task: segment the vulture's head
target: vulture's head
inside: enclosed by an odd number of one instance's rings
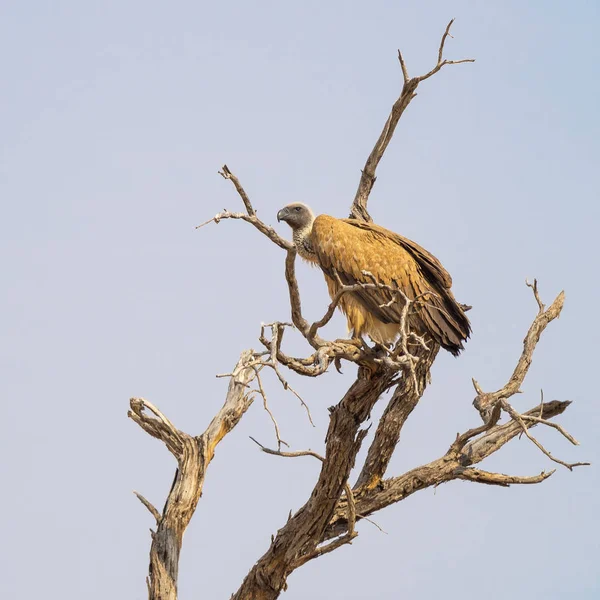
[[[277,214],[277,220],[286,222],[294,231],[310,228],[314,220],[314,216],[310,208],[306,205],[302,203],[293,203],[282,208]]]

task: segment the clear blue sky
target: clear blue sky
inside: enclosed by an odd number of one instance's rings
[[[402,48],[412,75],[433,66],[441,33],[450,18],[457,17],[446,56],[477,58],[476,64],[451,67],[420,86],[380,167],[370,207],[376,221],[421,243],[437,255],[453,275],[458,300],[472,304],[473,337],[460,359],[440,355],[429,391],[406,428],[388,474],[396,474],[442,454],[456,433],[478,423],[470,377],[492,391],[509,377],[536,307],[524,279],[537,277],[547,303],[564,287],[567,299],[563,316],[546,331],[517,407],[533,407],[543,386],[546,399],[575,400],[561,421],[583,443],[575,449],[550,430],[539,437],[561,458],[600,462],[600,415],[596,388],[599,299],[597,233],[599,218],[600,81],[599,4],[592,1],[280,2],[24,1],[0,5],[0,172],[2,273],[0,358],[2,523],[0,596],[20,600],[43,596],[67,599],[144,598],[151,518],[131,493],[135,488],[160,507],[171,485],[174,463],[167,450],[126,419],[129,396],[146,396],[184,430],[200,434],[223,401],[227,383],[213,375],[230,370],[243,348],[256,347],[260,321],[288,318],[282,253],[245,224],[229,222],[195,231],[194,226],[224,208],[239,209],[239,198],[216,171],[225,162],[238,174],[265,221],[275,224],[276,209],[292,201],[306,201],[317,211],[346,217],[362,166],[401,87],[396,50]],[[570,473],[563,469],[542,485],[504,490],[458,482],[424,491],[376,516],[387,536],[365,522],[355,543],[293,574],[286,599],[414,599],[599,598],[598,466]],[[198,510],[185,537],[180,573],[180,598],[228,598],[286,518],[309,494],[319,466],[309,460],[285,461],[261,454],[247,436],[272,443],[270,419],[257,403],[217,451]],[[333,372],[315,382],[290,378],[310,404],[317,427],[312,430],[296,400],[269,381],[271,404],[287,441],[296,449],[322,449],[329,407],[352,381],[352,367],[342,376]],[[534,474],[554,466],[523,438],[502,450],[485,467],[513,474]],[[308,317],[320,317],[328,301],[320,273],[300,267],[300,283]],[[344,335],[344,320],[336,317],[327,330],[332,337]],[[290,336],[290,349],[308,351]]]

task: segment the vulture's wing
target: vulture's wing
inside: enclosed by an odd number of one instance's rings
[[[417,244],[382,227],[373,224],[351,219],[336,219],[324,214],[315,219],[311,236],[311,244],[318,258],[318,262],[325,274],[334,279],[338,275],[343,284],[373,283],[372,279],[363,272],[371,273],[377,282],[393,287],[397,287],[411,300],[418,299],[414,309],[426,328],[441,345],[453,352],[458,352],[470,332],[470,326],[467,318],[450,291],[451,277],[436,258]],[[367,310],[384,323],[400,323],[403,301],[393,302],[397,294],[385,289],[363,289],[355,293]]]
[[[421,246],[409,239],[401,236],[373,223],[362,222],[354,219],[344,219],[343,221],[359,229],[367,231],[371,231],[376,235],[378,234],[394,242],[408,251],[428,276],[433,278],[443,288],[450,289],[452,285],[452,279],[450,275],[444,268],[438,259]]]

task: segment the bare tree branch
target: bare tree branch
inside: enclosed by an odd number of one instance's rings
[[[555,473],[555,469],[549,472],[542,472],[538,475],[534,476],[513,476],[485,471],[472,468],[459,468],[457,478],[478,483],[508,487],[514,484],[536,484],[541,482],[548,478]]]
[[[213,457],[215,447],[229,431],[234,428],[253,401],[251,395],[247,393],[247,386],[255,376],[255,370],[250,366],[256,359],[253,351],[245,351],[240,357],[230,381],[225,403],[201,436],[193,437],[178,430],[156,407],[146,400],[133,398],[130,402],[131,409],[127,415],[148,433],[164,442],[177,459],[178,465],[173,483],[162,514],[139,493],[135,493],[138,498],[151,513],[157,522],[157,529],[152,538],[148,584],[149,600],[176,600],[179,558],[183,534],[194,512],[202,491],[206,469]],[[156,418],[144,414],[146,408],[154,414]]]
[[[285,354],[278,347],[276,357],[277,361],[297,373],[304,376],[315,377],[325,373],[331,362],[327,347],[321,347],[311,356],[304,358],[291,357]],[[262,344],[270,350],[271,346],[271,341],[264,336],[264,331],[262,331],[259,340]]]
[[[346,502],[348,509],[347,519],[348,527],[347,532],[340,537],[330,543],[319,546],[312,551],[300,557],[294,567],[298,568],[307,562],[330,552],[346,544],[351,544],[353,539],[359,535],[355,530],[356,516],[356,511],[353,493],[350,486],[347,482],[344,489],[345,493]]]
[[[159,525],[161,519],[161,515],[157,509],[143,496],[135,491],[133,493],[148,510],[153,516]]]
[[[506,399],[518,393],[531,364],[533,353],[542,333],[550,322],[559,317],[564,304],[564,292],[560,292],[548,309],[541,304],[537,295],[537,281],[534,290],[540,309],[525,337],[523,343],[523,351],[507,384],[497,391],[492,393],[483,392],[477,381],[473,380],[473,384],[478,394],[473,403],[485,423],[497,421],[500,415],[500,408],[499,403],[501,399]]]
[[[559,424],[548,421],[538,416],[534,416],[525,414],[521,414],[520,416],[522,420],[529,421],[537,422],[553,428],[560,432],[562,435],[574,445],[579,445],[579,442]]]
[[[411,470],[402,475],[383,480],[375,487],[364,486],[354,489],[354,494],[356,506],[357,520],[373,514],[393,504],[400,502],[416,492],[456,479],[465,468],[478,463],[497,451],[508,442],[520,434],[521,430],[517,422],[512,421],[506,424],[493,426],[479,437],[465,446],[462,451],[457,451],[452,445],[445,455],[431,462]],[[323,537],[323,541],[336,537],[347,529],[345,501],[341,499]],[[572,403],[554,401],[544,404],[544,419],[549,419],[562,413]],[[540,410],[537,406],[527,413]]]
[[[463,466],[466,466],[478,463],[497,451],[507,443],[520,434],[522,430],[517,422],[511,420],[507,423],[501,425],[497,425],[487,428],[485,432],[468,443],[461,450],[456,448],[454,444],[450,447],[449,452],[460,452],[460,461]],[[555,401],[543,403],[542,410],[543,418],[546,420],[553,418],[563,413],[570,405],[571,401]],[[539,414],[539,406],[533,408],[524,414]]]
[[[141,398],[130,398],[130,411],[128,411],[128,417],[135,421],[139,426],[152,436],[164,442],[167,447],[177,460],[181,458],[185,441],[189,436],[178,430],[174,426],[153,404],[148,401]],[[154,414],[156,418],[150,416],[145,413],[145,408]]]
[[[278,448],[281,448],[281,445],[289,446],[290,445],[281,438],[279,426],[275,418],[268,405],[268,401],[266,393],[264,389],[258,368],[254,366],[254,368],[259,389],[259,392],[263,399],[263,406],[265,410],[268,414],[274,426],[274,428],[278,446]]]
[[[322,318],[312,324],[304,317],[295,269],[296,248],[260,219],[239,180],[225,164],[219,174],[232,182],[247,212],[233,213],[225,210],[198,227],[225,219],[245,220],[286,252],[285,276],[288,287],[292,324],[315,350],[310,356],[301,358],[286,355],[281,349],[283,334],[289,323],[273,322],[261,327],[259,340],[266,350],[245,352],[231,374],[226,402],[202,435],[194,437],[178,430],[156,407],[144,400],[132,398],[129,416],[146,432],[163,441],[179,462],[175,478],[162,515],[142,496],[135,493],[157,522],[157,532],[153,535],[148,586],[151,600],[176,600],[178,562],[182,537],[200,496],[207,467],[220,440],[237,424],[257,393],[262,396],[264,407],[273,421],[278,444],[275,451],[252,439],[265,453],[286,458],[310,456],[321,461],[320,475],[306,503],[272,537],[270,547],[250,570],[232,599],[274,600],[286,589],[288,575],[304,564],[351,542],[357,537],[356,522],[423,489],[458,479],[487,485],[538,484],[552,475],[554,471],[533,476],[514,476],[481,470],[473,467],[523,432],[547,457],[569,468],[589,463],[567,463],[553,457],[528,430],[540,424],[554,428],[575,445],[578,441],[560,425],[548,421],[566,410],[570,402],[543,402],[521,415],[507,400],[520,391],[542,332],[550,322],[559,316],[565,299],[562,291],[547,310],[541,300],[536,281],[530,285],[539,310],[524,340],[523,351],[508,382],[496,392],[487,393],[473,380],[477,396],[473,403],[485,423],[459,434],[442,457],[395,477],[383,479],[404,424],[419,401],[428,382],[431,365],[440,347],[420,331],[410,331],[408,324],[412,305],[427,303],[427,298],[408,299],[399,289],[379,284],[372,275],[372,282],[345,286],[338,276],[339,288]],[[273,369],[281,385],[297,397],[313,422],[307,405],[281,374],[281,364],[301,375],[315,377],[324,374],[332,362],[339,369],[341,359],[358,364],[358,376],[339,403],[329,408],[330,418],[323,456],[311,450],[284,451],[278,424],[269,408],[261,374],[265,367]],[[362,340],[325,340],[318,333],[330,321],[345,293],[383,288],[382,308],[400,299],[404,300],[399,339],[394,348],[370,347]],[[376,177],[376,171],[406,107],[416,95],[417,86],[446,66],[474,60],[444,60],[444,49],[453,21],[446,27],[438,49],[436,66],[423,75],[411,78],[401,52],[397,52],[404,81],[401,92],[364,167],[349,216],[370,221],[367,205]],[[350,488],[349,477],[368,429],[365,425],[382,393],[396,387],[380,421],[354,489]],[[499,424],[502,410],[511,418],[507,423]],[[259,389],[250,389],[250,383],[255,380]]]
[[[518,423],[526,437],[532,441],[550,460],[564,466],[572,471],[574,467],[581,466],[589,466],[590,462],[584,462],[568,463],[555,457],[528,431],[528,428],[523,418],[505,399],[501,399],[501,407],[510,415],[512,419]],[[534,424],[540,423],[547,424],[544,419],[535,418]],[[566,438],[573,438],[567,432],[563,430]],[[528,419],[527,415],[524,419]]]
[[[315,458],[323,462],[325,461],[324,457],[315,452],[310,450],[304,451],[288,451],[274,450],[266,447],[259,442],[254,438],[250,435],[250,439],[254,442],[260,447],[262,451],[268,454],[277,456],[293,458],[297,457],[310,456]]]
[[[571,402],[542,402],[521,416],[505,399],[518,392],[530,366],[536,346],[545,327],[560,314],[564,301],[564,295],[562,291],[547,310],[539,297],[537,282],[532,287],[539,310],[524,340],[524,349],[508,382],[497,392],[486,394],[474,379],[473,383],[478,395],[474,404],[481,413],[483,401],[487,402],[483,407],[490,416],[482,426],[470,429],[457,437],[445,455],[438,459],[400,476],[385,480],[369,476],[373,472],[382,472],[372,465],[382,463],[387,466],[389,449],[393,450],[392,439],[382,436],[381,456],[374,450],[372,457],[366,461],[354,491],[357,515],[361,518],[402,500],[417,491],[459,478],[475,482],[502,485],[513,483],[539,483],[552,474],[520,479],[506,475],[478,470],[464,470],[469,466],[480,462],[521,433],[525,433],[550,459],[570,469],[590,463],[567,463],[553,457],[527,430],[537,425],[551,425],[547,420],[562,413]],[[345,530],[345,503],[341,499],[333,517],[324,534],[323,541],[339,535]],[[512,419],[509,423],[498,425],[501,410],[505,410]],[[395,425],[398,433],[403,423],[401,410],[397,405],[396,409],[399,420]],[[564,428],[556,426],[567,439],[577,441]],[[408,402],[402,409],[410,414],[412,402]],[[382,428],[384,421],[383,416],[378,429]],[[393,397],[390,406],[394,404]]]
[[[297,253],[294,247],[287,252],[285,263],[285,276],[288,286],[290,301],[292,321],[294,325],[305,337],[309,329],[309,325],[302,315],[302,312],[299,289],[295,273],[295,262]],[[313,347],[319,348],[324,342],[315,336],[314,336],[313,341]]]
[[[368,199],[376,179],[376,169],[386,150],[394,134],[397,125],[402,115],[409,104],[416,95],[416,90],[419,84],[436,73],[445,65],[456,64],[467,62],[474,62],[474,59],[467,59],[456,61],[443,60],[444,46],[454,20],[449,22],[442,37],[438,52],[438,60],[436,66],[426,74],[418,77],[410,78],[406,64],[401,52],[397,52],[402,71],[404,83],[399,97],[394,104],[390,114],[376,143],[367,160],[362,172],[358,188],[351,208],[350,217],[367,221],[372,221],[367,208]]]
[[[355,489],[362,487],[372,488],[378,485],[386,471],[395,449],[399,441],[402,428],[422,396],[426,386],[431,366],[439,350],[439,346],[435,345],[431,350],[417,349],[416,351],[422,360],[414,368],[414,377],[407,377],[405,372],[396,388],[378,424],[376,432],[369,449],[362,469],[355,485]]]
[[[286,585],[287,576],[301,564],[349,542],[352,537],[341,538],[324,547],[319,547],[320,541],[340,497],[346,486],[349,474],[366,432],[358,428],[367,419],[374,404],[394,376],[383,370],[373,371],[361,366],[358,377],[339,404],[331,409],[330,423],[326,441],[325,461],[313,492],[307,502],[277,533],[270,547],[251,569],[233,598],[239,600],[249,598],[277,598]]]
[[[442,38],[438,52],[438,60],[436,66],[426,74],[418,77],[420,83],[440,71],[443,66],[448,65],[452,65],[464,63],[471,63],[476,61],[473,59],[451,60],[444,60],[443,55],[444,47],[447,37],[452,37],[449,32],[454,20],[453,18],[447,26]]]
[[[235,187],[243,202],[247,212],[248,216],[254,216],[256,213],[248,196],[243,188],[240,183],[238,179],[230,170],[227,165],[223,165],[222,170],[218,172],[222,177],[226,179],[231,180]]]
[[[305,361],[287,357],[277,349],[277,360],[268,365],[276,370],[279,378],[284,383],[283,379],[276,366],[277,361],[285,364],[301,375],[316,376],[326,371],[331,362],[338,364],[341,358],[363,366],[372,363],[374,357],[368,348],[361,348],[351,340],[335,340],[334,342],[322,339],[317,333],[318,329],[324,326],[331,318],[343,294],[354,291],[360,288],[369,289],[383,288],[396,294],[401,294],[401,290],[379,283],[373,277],[373,283],[363,283],[350,286],[343,286],[340,293],[332,302],[323,318],[311,325],[303,316],[299,289],[295,273],[296,250],[293,245],[278,236],[276,232],[258,219],[247,195],[236,177],[225,165],[222,174],[233,181],[247,209],[250,214],[223,212],[198,227],[202,227],[213,221],[217,223],[224,218],[240,219],[251,223],[278,246],[287,250],[285,265],[285,276],[288,287],[290,302],[292,323],[296,328],[317,352],[312,358],[316,361],[311,364]],[[413,332],[407,332],[401,338],[404,352],[402,357],[397,357],[398,352],[390,356],[385,355],[377,359],[388,367],[398,370],[407,365],[410,367],[415,358],[406,350],[406,341],[410,334],[423,344],[423,340]],[[270,348],[270,344],[261,331],[260,342]],[[402,293],[406,302],[422,302],[419,298],[411,301]]]
[[[280,347],[284,331],[286,326],[293,326],[292,324],[275,322],[261,325],[260,341],[265,340],[264,329],[267,326],[271,328],[271,339],[267,344],[270,356],[270,361],[264,364],[273,369],[277,377],[285,390],[289,390],[300,402],[306,411],[310,424],[315,427],[310,410],[310,409],[298,392],[292,388],[282,374],[278,366],[279,363],[278,356],[280,352]]]
[[[196,226],[197,230],[213,222],[217,224],[222,220],[231,219],[238,220],[242,220],[251,224],[274,243],[284,250],[289,250],[293,248],[292,244],[278,235],[274,229],[263,222],[254,214],[250,215],[243,213],[233,213],[225,209],[225,210],[200,225]]]
[[[526,285],[531,288],[538,306],[540,314],[545,311],[545,306],[540,297],[538,289],[538,283],[536,278],[532,285],[526,278]]]

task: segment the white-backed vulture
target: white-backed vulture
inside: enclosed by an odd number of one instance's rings
[[[353,219],[339,219],[326,215],[315,216],[306,204],[294,203],[278,211],[277,220],[286,222],[292,228],[295,247],[302,258],[320,267],[324,274],[330,295],[333,299],[340,288],[340,282],[345,285],[380,283],[388,288],[372,286],[343,294],[338,306],[346,316],[354,337],[359,338],[366,334],[374,341],[381,344],[390,344],[399,337],[402,312],[405,302],[402,294],[414,302],[409,311],[408,322],[409,330],[420,336],[429,336],[452,354],[458,355],[471,331],[470,323],[465,314],[467,308],[456,301],[451,291],[452,278],[434,256],[414,242],[375,224]]]

